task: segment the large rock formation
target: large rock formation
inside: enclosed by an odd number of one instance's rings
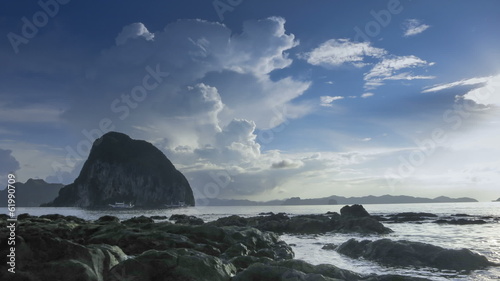
[[[177,204],[181,201],[188,205],[195,205],[193,193],[187,180],[173,165],[161,151],[148,142],[141,140],[134,140],[125,134],[114,132],[109,132],[94,142],[90,154],[83,167],[77,179],[71,184],[61,189],[57,198],[45,206],[53,206],[57,207],[68,206],[91,208],[104,207],[111,203],[120,202],[130,202],[139,207],[149,208],[160,207],[166,204]]]

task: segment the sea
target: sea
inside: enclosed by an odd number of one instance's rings
[[[282,235],[281,239],[292,245],[296,259],[301,259],[312,264],[332,264],[338,267],[366,275],[373,273],[382,275],[387,274],[396,274],[417,277],[422,277],[437,281],[454,280],[500,280],[500,267],[490,267],[486,269],[469,272],[460,272],[434,269],[430,268],[399,268],[383,266],[371,261],[351,259],[341,255],[334,251],[321,249],[324,245],[331,244],[338,245],[352,238],[374,240],[385,238],[396,240],[405,240],[428,243],[447,248],[457,249],[466,248],[483,255],[493,262],[500,263],[500,221],[497,219],[481,225],[460,225],[438,224],[431,222],[383,223],[395,232],[390,234],[363,236],[356,234],[346,234],[330,233],[310,235]],[[324,214],[328,212],[340,212],[342,205],[309,205],[307,206],[203,206],[175,209],[147,210],[135,209],[88,210],[77,208],[17,208],[16,214],[26,213],[37,216],[47,214],[73,215],[88,220],[94,220],[104,215],[113,215],[123,220],[136,216],[143,216],[182,214],[197,216],[207,222],[226,216],[235,215],[246,217],[255,216],[266,212],[285,213],[291,216],[305,214]],[[388,204],[371,204],[363,205],[368,212],[373,215],[386,215],[404,212],[424,212],[431,213],[444,217],[456,214],[465,214],[477,217],[500,217],[500,202],[478,202],[476,203]],[[7,213],[6,208],[0,208],[3,213]]]

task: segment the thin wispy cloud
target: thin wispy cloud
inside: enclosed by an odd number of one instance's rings
[[[329,107],[331,107],[333,102],[335,101],[344,99],[344,97],[342,96],[321,96],[320,99],[320,106]]]
[[[415,75],[410,72],[397,73],[399,70],[411,68],[423,67],[435,65],[434,63],[423,60],[415,56],[411,55],[412,56],[394,56],[386,57],[378,63],[368,72],[364,74],[365,85],[365,89],[374,89],[384,84],[384,80],[403,80],[426,79],[431,79],[436,78],[433,76]]]
[[[407,37],[408,37],[416,35],[421,33],[431,27],[427,24],[423,24],[420,20],[416,19],[407,19],[403,24],[404,35],[402,36]]]

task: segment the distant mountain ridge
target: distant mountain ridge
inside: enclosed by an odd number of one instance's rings
[[[212,206],[264,206],[287,205],[314,205],[359,204],[393,204],[416,203],[447,203],[470,202],[479,202],[475,199],[466,197],[458,198],[452,198],[444,196],[440,196],[432,199],[428,198],[408,196],[403,195],[399,196],[388,195],[378,196],[371,196],[355,197],[331,196],[322,198],[302,199],[298,197],[294,197],[283,200],[275,200],[263,202],[246,200],[218,199],[212,199],[208,200],[207,205]]]
[[[17,207],[37,207],[46,202],[53,200],[57,196],[59,191],[64,185],[57,183],[48,183],[41,179],[29,179],[24,183],[18,182],[14,184],[16,188],[15,198]],[[7,198],[8,194],[7,188],[0,191],[0,207],[7,207]]]

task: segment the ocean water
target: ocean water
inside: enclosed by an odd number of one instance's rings
[[[281,238],[292,246],[297,259],[301,259],[313,264],[332,264],[341,268],[364,274],[396,274],[423,277],[436,281],[451,280],[500,280],[500,267],[491,267],[484,270],[478,270],[470,273],[438,270],[430,268],[398,268],[381,266],[373,262],[362,260],[356,260],[345,257],[334,251],[321,249],[326,244],[332,243],[338,245],[352,238],[374,240],[384,238],[396,240],[402,239],[433,244],[441,247],[457,249],[466,248],[485,256],[491,261],[500,263],[500,221],[492,219],[489,223],[481,225],[442,225],[429,222],[417,223],[384,223],[395,232],[388,235],[361,236],[354,234],[343,234],[329,233],[318,235],[282,235]],[[286,213],[291,216],[302,214],[323,214],[329,211],[339,212],[342,205],[326,205],[322,206],[237,206],[197,207],[178,209],[148,210],[87,210],[76,208],[18,208],[16,214],[27,213],[34,215],[38,215],[58,213],[65,215],[72,215],[89,220],[94,220],[104,215],[114,215],[121,219],[125,219],[142,215],[146,216],[179,214],[194,215],[206,221],[211,221],[221,217],[232,215],[238,215],[246,217],[257,215],[262,212]],[[449,216],[453,214],[466,214],[479,217],[484,216],[500,217],[500,202],[482,203],[404,204],[364,205],[365,209],[372,215],[384,215],[402,212],[424,212],[433,213],[439,216]],[[3,213],[7,213],[6,208],[0,208]]]

